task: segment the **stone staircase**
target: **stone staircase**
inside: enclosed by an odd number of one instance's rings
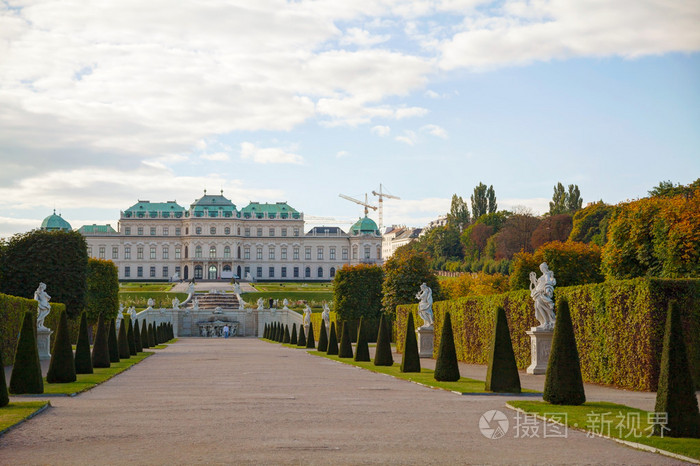
[[[234,293],[195,293],[192,300],[186,306],[186,308],[193,309],[194,305],[194,299],[197,298],[199,309],[209,309],[213,310],[219,307],[222,309],[239,309],[239,301]]]

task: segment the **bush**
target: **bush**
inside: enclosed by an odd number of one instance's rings
[[[403,349],[404,348],[401,365],[401,372],[421,372],[420,360],[413,317],[410,313],[408,316],[405,337]]]
[[[127,321],[122,321],[119,328],[118,339],[118,350],[120,359],[130,359],[130,352],[126,329],[127,325]]]
[[[358,326],[357,337],[357,342],[354,359],[356,361],[364,361],[368,362],[371,361],[368,344],[366,336],[366,333],[363,329],[363,318],[361,318]],[[320,342],[319,347],[320,349]]]
[[[109,350],[110,362],[120,362],[119,353],[119,348],[116,330],[116,323],[114,319],[111,319],[108,331],[108,346]]]
[[[76,374],[93,374],[93,369],[92,360],[90,352],[90,345],[87,324],[87,314],[85,311],[81,314],[80,329],[76,348],[74,361]]]
[[[497,294],[509,291],[509,284],[508,277],[499,273],[489,274],[482,272],[474,274],[464,274],[453,279],[447,280],[441,283],[444,295],[450,299],[454,299],[471,295],[486,295]]]
[[[0,367],[3,370],[0,370],[0,408],[7,406],[9,403],[9,396],[5,377],[4,364],[1,351],[0,354]]]
[[[572,229],[572,216],[568,214],[560,214],[546,217],[542,220],[532,234],[531,244],[534,251],[544,244],[555,241],[563,242],[567,240]]]
[[[543,395],[543,400],[555,405],[582,405],[586,400],[575,337],[567,299],[561,299],[557,304],[557,312],[551,351],[546,373]]]
[[[283,336],[282,343],[290,343],[290,334],[288,326],[285,323]]]
[[[448,311],[445,316],[436,362],[434,377],[436,381],[458,381],[460,376],[454,341],[453,332],[450,314]]]
[[[382,290],[383,294],[382,302],[384,313],[393,319],[397,305],[416,302],[415,297],[422,283],[426,283],[432,290],[434,301],[439,301],[441,294],[437,278],[430,270],[426,256],[409,248],[400,247],[385,263],[384,268],[385,272]]]
[[[87,290],[85,298],[85,309],[88,314],[88,319],[91,323],[96,321],[99,313],[104,313],[107,319],[116,318],[119,306],[119,291],[118,272],[117,268],[113,262],[109,260],[90,258],[87,265]]]
[[[331,322],[331,326],[329,338],[328,342],[327,355],[338,355],[339,351],[336,333],[335,327],[336,329],[336,322]]]
[[[98,317],[97,329],[96,329],[92,355],[92,364],[94,368],[109,368],[111,364],[110,361],[110,356],[107,332],[105,328],[104,318],[101,313]]]
[[[348,325],[344,322],[342,326],[341,334],[341,338],[338,356],[340,358],[353,358],[353,353],[352,346],[350,341]]]
[[[145,318],[142,323],[141,330],[140,335],[141,333],[141,346],[145,349],[150,348],[150,342],[147,324]]]
[[[663,348],[658,388],[656,399],[655,412],[660,413],[667,413],[667,422],[665,426],[655,425],[655,435],[674,437],[700,438],[700,414],[685,346],[680,311],[676,302],[672,300],[669,304],[663,343]],[[664,427],[669,430],[665,434],[661,431]]]
[[[135,319],[133,327],[133,336],[136,353],[137,354],[143,351],[141,334],[139,326],[138,319]]]
[[[64,310],[61,315],[56,337],[46,378],[48,383],[68,383],[76,381],[76,372],[71,342],[68,327],[66,312]]]
[[[383,271],[381,267],[374,265],[360,264],[353,266],[347,265],[338,270],[333,280],[334,292],[334,306],[338,315],[343,321],[356,320],[363,316],[377,318],[381,312],[382,306],[382,293]]]
[[[609,219],[615,210],[615,206],[609,206],[601,201],[587,206],[574,214],[572,228],[568,240],[576,242],[592,243],[602,247],[607,240],[607,227]]]
[[[326,330],[325,322],[322,318],[320,324],[320,331],[318,347],[318,351],[326,352],[328,348],[328,338]]]
[[[306,345],[306,336],[305,334],[304,325],[300,325],[299,335],[298,339],[297,346],[301,347],[305,347]]]
[[[154,323],[149,323],[148,326],[148,339],[149,347],[155,347],[157,343],[156,344],[156,339],[154,329]]]
[[[39,358],[35,330],[36,332],[36,321],[31,312],[26,312],[24,317],[15,355],[13,367],[10,380],[9,392],[12,394],[40,394],[44,392],[43,380]]]
[[[485,390],[488,391],[506,393],[521,393],[521,387],[518,370],[505,311],[503,307],[498,307],[495,315],[493,336],[485,385]]]
[[[134,336],[134,332],[133,323],[130,318],[124,321],[124,323],[128,323],[127,330],[127,342],[130,355],[136,355],[137,353],[135,340]]]
[[[292,331],[289,343],[293,345],[297,345],[298,339],[296,327],[296,323],[293,323]]]
[[[309,323],[308,335],[306,339],[306,348],[310,348],[311,349],[315,348],[315,343],[313,327],[313,322]]]
[[[390,339],[390,332],[386,323],[386,319],[384,315],[382,315],[380,322],[374,361],[374,366],[393,366],[393,361]]]

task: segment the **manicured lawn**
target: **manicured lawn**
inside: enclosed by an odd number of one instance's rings
[[[465,394],[483,393],[488,394],[484,389],[484,381],[477,380],[463,377],[457,382],[439,382],[434,379],[434,370],[422,368],[421,373],[402,373],[400,370],[400,362],[396,362],[391,366],[376,366],[371,362],[357,362],[352,359],[346,358],[341,359],[336,356],[329,356],[325,352],[313,351],[309,351],[310,354],[341,362],[375,372],[390,375],[394,377],[422,384],[430,387],[442,389]],[[524,390],[525,393],[537,393],[537,392],[529,390]]]
[[[280,299],[279,307],[282,308],[282,300],[286,298],[290,301],[290,308],[295,308],[295,310],[301,310],[305,306],[296,304],[297,301],[307,301],[311,307],[317,309],[320,313],[323,301],[333,302],[333,295],[332,291],[261,291],[255,292],[242,293],[242,297],[245,302],[251,305],[255,305],[259,297],[265,300],[272,299]],[[267,308],[267,303],[264,304]]]
[[[159,344],[154,347],[154,349],[163,349],[167,347],[169,345],[177,342],[178,340],[178,338],[174,338],[164,343]]]
[[[146,283],[130,282],[120,283],[120,292],[124,291],[157,291],[162,292],[169,291],[175,284],[169,283]]]
[[[333,292],[333,287],[332,283],[312,283],[290,282],[266,282],[264,283],[259,283],[251,284],[257,291],[289,291],[312,292],[316,291],[325,292]]]
[[[29,402],[12,402],[0,409],[0,434],[6,430],[30,417],[49,403],[48,401],[33,401]]]
[[[127,307],[134,306],[139,310],[146,309],[148,298],[153,298],[155,302],[155,308],[172,308],[172,300],[176,297],[182,302],[188,297],[187,293],[175,293],[155,291],[120,291],[119,296],[119,301]]]
[[[677,438],[653,436],[649,437],[650,429],[647,411],[607,402],[588,402],[580,406],[570,406],[554,405],[541,401],[517,401],[508,401],[507,406],[520,409],[528,413],[533,413],[548,419],[553,419],[566,424],[571,428],[578,429],[622,440],[641,444],[700,460],[700,439]],[[562,416],[565,412],[566,418]]]
[[[77,374],[77,382],[49,384],[44,378],[44,394],[51,395],[70,395],[80,393],[90,389],[108,380],[118,374],[126,370],[154,353],[150,352],[142,352],[128,359],[122,360],[118,363],[112,363],[110,368],[95,368],[93,374]]]

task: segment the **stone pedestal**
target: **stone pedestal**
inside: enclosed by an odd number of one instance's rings
[[[419,354],[419,357],[424,358],[433,358],[434,340],[434,328],[420,328],[416,331],[417,337],[417,342]]]
[[[47,360],[51,359],[50,348],[50,337],[53,332],[49,329],[37,329],[37,343],[39,358],[41,360]]]
[[[531,338],[531,364],[526,371],[529,374],[540,375],[546,373],[549,356],[551,351],[553,332],[551,331],[542,330],[532,327],[531,330],[526,332]]]

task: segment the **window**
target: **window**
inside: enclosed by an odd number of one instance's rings
[[[348,248],[344,248],[346,247],[342,248],[342,260],[348,260]]]
[[[195,249],[195,258],[202,258],[202,247],[198,245]]]
[[[156,227],[150,227],[150,235],[152,236],[156,235]]]
[[[305,260],[311,260],[311,247],[306,247],[305,250]]]
[[[112,250],[112,259],[118,259],[118,247],[113,247]]]
[[[257,267],[256,272],[257,278],[262,278],[262,267]]]
[[[366,259],[370,259],[370,246],[365,246],[364,249],[364,258]]]
[[[244,250],[244,259],[250,259],[250,249],[249,247],[245,247]]]
[[[297,227],[296,226],[293,230],[293,236],[298,237],[299,235],[299,228]]]
[[[244,230],[245,236],[248,237],[250,236],[250,228],[248,227],[247,226]]]
[[[189,229],[187,226],[185,229],[185,234],[188,235],[189,233]]]
[[[256,251],[256,259],[258,260],[262,260],[262,247],[258,247]]]
[[[353,259],[357,259],[358,257],[358,246],[356,245],[355,244],[352,248],[352,257]]]
[[[230,235],[231,231],[230,227],[225,227],[224,232],[225,235]]]
[[[155,246],[151,246],[150,249],[150,259],[156,259],[156,248]]]
[[[137,250],[137,259],[142,260],[143,258],[143,247],[138,247]]]
[[[175,259],[181,259],[181,249],[178,245],[178,247],[175,247]]]
[[[195,232],[197,235],[201,235],[202,231],[202,228],[200,227],[196,227]]]
[[[295,260],[299,260],[299,252],[300,248],[298,247],[294,247],[293,250],[293,259]]]
[[[336,271],[334,267],[331,267],[330,272],[330,277],[333,278],[335,277],[335,273]]]
[[[166,246],[164,246],[162,250],[162,259],[169,259],[169,248]]]
[[[87,248],[87,253],[90,258],[92,255],[92,248],[90,247]]]
[[[231,256],[231,250],[229,246],[225,246],[224,249],[224,258],[230,258]]]
[[[311,271],[310,267],[306,267],[305,270],[305,278],[311,278]]]
[[[287,249],[286,247],[282,247],[281,250],[281,259],[283,260],[287,260]]]
[[[131,235],[131,227],[125,227],[125,235]]]
[[[143,277],[143,268],[144,267],[141,266],[137,267],[137,277]]]
[[[138,227],[137,230],[137,234],[139,235],[143,235],[143,227]]]
[[[211,228],[210,226],[210,235],[215,235],[216,233],[216,227],[212,226]]]
[[[168,278],[168,267],[166,266],[165,265],[162,269],[162,277],[164,278]]]
[[[285,227],[286,228],[281,228],[281,236],[286,237],[287,235],[287,228]]]
[[[299,267],[294,267],[293,270],[293,277],[295,278],[299,278]]]
[[[258,237],[264,236],[263,235],[263,229],[262,227],[258,227],[256,232]]]
[[[250,273],[250,267],[246,266],[245,268],[244,266],[244,277],[247,277]]]
[[[329,259],[332,260],[336,260],[336,248],[334,247],[330,247],[329,250]]]
[[[275,228],[269,228],[269,236],[271,237],[275,236]]]
[[[241,259],[241,247],[239,246],[237,246],[237,258],[240,259]]]
[[[286,278],[287,276],[287,269],[286,267],[282,267],[281,270],[281,276],[282,278]]]
[[[167,227],[163,227],[162,232],[162,233],[164,236],[168,236],[169,234],[169,228]]]
[[[275,258],[275,250],[274,246],[270,246],[269,249],[269,258],[270,260],[274,260]]]
[[[181,274],[181,268],[180,266],[176,266],[175,269],[175,274],[178,276],[182,275]]]
[[[155,266],[151,266],[150,269],[150,276],[151,278],[155,278],[156,276],[156,268]]]
[[[216,258],[216,248],[213,244],[209,249],[209,258]]]
[[[267,275],[271,278],[275,277],[274,276],[274,272],[275,268],[273,267],[269,267],[269,275]]]
[[[100,246],[99,249],[99,258],[101,259],[105,259],[105,248],[104,246]]]
[[[381,258],[381,246],[377,246],[377,251],[376,251],[377,253],[376,258],[379,259]]]
[[[126,246],[124,249],[124,258],[127,259],[131,259],[130,248],[131,247]]]
[[[323,260],[324,256],[324,254],[323,247],[317,247],[317,259],[319,260]]]
[[[125,266],[124,271],[124,276],[126,277],[130,277],[130,266]]]
[[[188,257],[188,247],[186,244],[184,252],[184,258],[187,259]]]
[[[322,278],[323,276],[323,269],[322,267],[318,267],[317,272],[317,276],[318,278]]]
[[[240,237],[241,232],[241,228],[239,227],[237,227],[237,235],[239,235]]]
[[[194,278],[197,279],[202,279],[203,275],[203,269],[201,265],[197,265],[194,269]]]

